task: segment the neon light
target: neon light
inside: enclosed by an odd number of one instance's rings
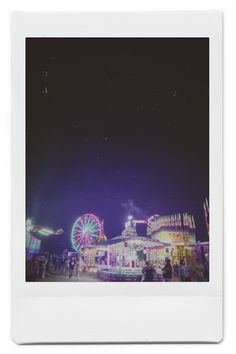
[[[98,240],[102,233],[103,226],[101,220],[100,222],[99,218],[92,214],[85,214],[81,216],[75,221],[75,222],[72,228],[71,237],[71,242],[74,249],[78,251],[80,247],[85,245],[90,244]]]
[[[31,231],[33,227],[32,222],[32,220],[31,219],[27,219],[26,222],[26,229],[27,231]]]

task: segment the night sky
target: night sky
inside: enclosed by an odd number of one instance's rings
[[[184,38],[178,39],[160,38],[144,39],[114,38],[76,38],[72,39],[64,38],[27,38],[26,43],[26,130],[27,178],[26,183],[27,217],[34,218],[35,223],[55,229],[61,226],[65,231],[59,240],[52,237],[51,242],[56,248],[70,246],[70,233],[73,223],[79,215],[90,212],[104,220],[105,233],[110,238],[120,235],[127,215],[131,213],[138,218],[144,218],[155,214],[166,215],[174,213],[188,212],[194,214],[197,228],[197,240],[207,240],[207,234],[204,222],[203,203],[204,199],[209,196],[209,43],[207,38]]]

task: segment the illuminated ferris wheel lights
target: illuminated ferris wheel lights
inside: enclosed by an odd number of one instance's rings
[[[92,214],[85,214],[83,215],[77,219],[73,226],[71,236],[71,241],[74,248],[74,249],[79,250],[79,248],[85,245],[90,244],[98,240],[102,232],[103,228],[103,224],[99,219],[99,218]]]

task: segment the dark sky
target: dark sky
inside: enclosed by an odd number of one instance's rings
[[[131,212],[136,217],[145,217],[157,213],[161,215],[183,212],[194,213],[197,226],[197,238],[204,241],[207,237],[202,205],[209,192],[209,59],[207,38],[198,38],[108,39],[77,38],[71,39],[30,38],[26,40],[26,85],[27,179],[27,216],[35,218],[35,223],[54,228],[61,227],[66,231],[60,242],[67,244],[72,225],[77,217],[87,212],[93,213],[105,221],[105,233],[110,237],[120,235],[127,214]]]

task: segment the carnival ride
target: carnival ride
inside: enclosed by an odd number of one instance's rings
[[[75,221],[75,222],[72,229],[71,238],[72,245],[75,250],[79,251],[81,247],[88,245],[93,244],[97,242],[105,241],[106,237],[103,232],[103,221],[101,221],[98,217],[93,214],[85,214],[81,216]]]
[[[155,214],[148,218],[143,220],[133,218],[133,216],[129,215],[125,223],[125,227],[121,234],[120,238],[129,237],[139,237],[136,230],[137,224],[143,224],[147,225],[147,233],[146,238],[166,243],[181,244],[195,243],[195,224],[193,215],[185,213],[166,216],[162,216]],[[77,218],[72,228],[71,237],[71,242],[73,247],[77,252],[87,246],[92,247],[92,245],[101,244],[107,244],[107,238],[104,233],[104,221],[101,221],[96,215],[89,213],[87,213]]]
[[[130,215],[125,223],[125,227],[122,232],[122,236],[131,236],[129,237],[137,236],[136,228],[137,224],[143,224],[147,225],[147,237],[152,239],[156,239],[162,242],[172,243],[189,243],[187,242],[196,243],[195,232],[195,225],[194,216],[187,213],[178,214],[171,215],[165,216],[161,216],[157,214],[153,215],[147,219],[141,220],[136,220]]]
[[[39,225],[33,225],[32,221],[31,219],[27,219],[26,222],[26,231],[28,232],[32,232],[32,233],[44,236],[60,235],[64,232],[62,228],[61,228],[54,230],[50,228]]]
[[[63,234],[63,229],[61,228],[54,230],[50,228],[39,225],[34,225],[32,219],[27,219],[26,222],[26,244],[25,242],[26,250],[26,258],[29,259],[31,258],[33,254],[36,254],[40,252],[41,245],[41,241],[44,239],[55,235],[58,236]]]

